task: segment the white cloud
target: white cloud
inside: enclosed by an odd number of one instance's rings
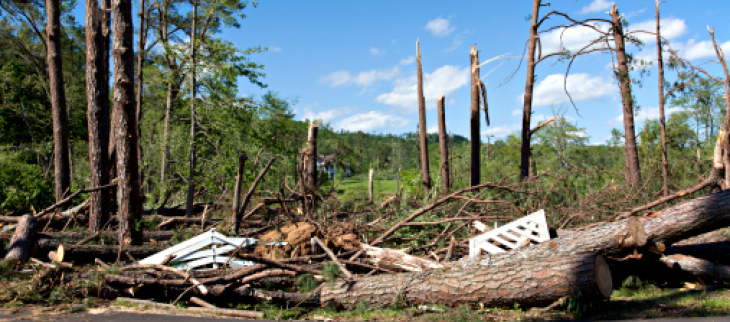
[[[384,69],[364,71],[353,76],[347,71],[336,71],[321,78],[320,82],[328,85],[332,87],[348,84],[354,84],[363,87],[367,87],[379,80],[389,80],[394,78],[400,74],[400,70],[398,66],[388,69]]]
[[[385,114],[379,111],[369,111],[368,113],[356,114],[341,120],[335,123],[334,128],[339,129],[343,129],[349,131],[357,131],[370,132],[392,128],[402,128],[407,127],[411,124],[408,119],[398,116],[390,114]]]
[[[454,31],[455,27],[451,26],[449,20],[439,17],[428,22],[424,28],[430,32],[433,35],[437,37],[443,37],[448,35]]]
[[[647,108],[642,108],[635,114],[634,121],[637,126],[644,123],[648,120],[654,120],[659,119],[659,107],[645,107]],[[623,124],[623,114],[621,113],[607,121],[606,124],[610,126],[619,126]],[[665,117],[668,118],[672,114],[680,111],[683,109],[680,107],[669,107],[665,109]]]
[[[433,72],[424,74],[424,95],[428,106],[433,106],[438,95],[445,95],[449,98],[449,94],[466,85],[469,81],[469,67],[461,68],[450,65],[444,65]],[[376,99],[377,102],[389,105],[415,109],[417,106],[417,80],[414,74],[413,76],[396,79],[394,88],[391,92],[379,95]]]
[[[571,96],[574,102],[590,100],[613,94],[617,89],[612,80],[599,77],[591,77],[588,73],[570,74],[567,80],[567,89]],[[550,74],[536,86],[533,95],[533,104],[536,106],[543,106],[556,105],[570,102],[569,97],[565,94],[564,83],[564,75],[560,74]]]
[[[325,76],[320,79],[320,82],[328,85],[333,87],[345,84],[351,79],[350,73],[348,71],[342,70],[340,71],[336,71]]]
[[[401,60],[400,60],[399,64],[402,65],[409,65],[415,63],[416,59],[416,57],[414,56],[410,56]]]
[[[371,47],[369,50],[372,55],[376,55],[376,56],[380,55],[384,55],[385,53],[385,51],[383,50],[381,50],[375,47]]]
[[[269,46],[268,49],[274,52],[280,52],[282,51],[282,47],[277,46],[273,45],[271,46]]]
[[[585,14],[599,12],[606,10],[609,10],[611,7],[611,2],[610,2],[606,0],[595,0],[588,5],[583,7],[579,12],[579,14]]]
[[[359,109],[350,107],[338,107],[338,108],[320,111],[315,112],[309,107],[304,107],[301,113],[296,113],[301,115],[302,119],[316,120],[320,120],[324,122],[324,123],[328,123],[336,119],[351,113],[354,113]]]
[[[511,111],[510,115],[515,116],[522,116],[523,114],[523,110],[521,109],[516,109],[512,111]]]
[[[660,20],[661,33],[662,37],[670,40],[675,39],[685,34],[687,30],[687,27],[683,19],[673,18],[665,18]],[[652,33],[656,32],[656,20],[648,20],[638,23],[629,25],[628,30],[630,32],[644,30]],[[646,44],[656,42],[656,36],[652,34],[641,32],[636,32],[631,34]]]
[[[598,39],[600,35],[597,31],[589,27],[583,26],[577,26],[566,29],[564,28],[554,30],[540,37],[543,55],[560,51],[564,48],[570,51],[575,52],[586,46],[592,41]],[[608,30],[608,24],[592,24],[595,28],[603,32]],[[600,43],[598,44],[594,44],[593,47],[601,47],[606,45]]]
[[[511,124],[509,125],[500,126],[494,127],[489,127],[485,130],[481,132],[481,136],[492,136],[496,138],[503,138],[520,130],[522,125],[516,124]]]
[[[428,126],[427,129],[427,133],[437,133],[439,132],[438,128],[438,124],[433,124],[435,125]]]
[[[686,59],[691,60],[705,58],[715,58],[716,56],[715,50],[713,45],[711,41],[709,40],[697,42],[696,40],[690,39],[687,43],[681,46],[678,51],[678,55]],[[724,52],[730,51],[730,41],[720,44],[720,46]]]

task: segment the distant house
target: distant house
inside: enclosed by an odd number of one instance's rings
[[[335,176],[338,172],[335,167],[335,154],[330,155],[317,155],[317,171],[322,171],[328,174],[329,179],[333,180]],[[346,163],[341,165],[344,166],[345,176],[350,178],[351,174],[349,165],[350,164]]]

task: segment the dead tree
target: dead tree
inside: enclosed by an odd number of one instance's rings
[[[317,147],[318,123],[312,123],[309,127],[308,132],[306,148],[302,151],[303,155],[303,162],[302,167],[304,174],[304,187],[307,194],[313,193],[317,187]]]
[[[620,89],[622,100],[624,129],[626,182],[628,186],[633,187],[638,186],[641,181],[641,177],[638,153],[636,143],[634,120],[634,104],[631,89],[631,80],[629,75],[628,60],[625,49],[625,37],[619,14],[614,3],[610,12],[611,18],[611,29],[615,46],[614,51],[616,54],[617,63],[615,73],[620,85]]]
[[[441,161],[440,171],[441,175],[441,181],[443,190],[446,191],[450,188],[450,171],[448,149],[448,141],[446,129],[445,114],[445,97],[441,94],[437,99],[439,138],[439,145]]]
[[[662,45],[660,29],[660,23],[659,0],[656,0],[655,4],[656,10],[656,28],[657,50],[658,79],[659,101],[659,111],[660,115],[659,119],[660,123],[661,138],[662,172],[663,182],[662,186],[663,196],[669,196],[668,183],[668,175],[669,177],[668,169],[667,148],[666,135],[665,112],[664,107],[665,103],[664,88],[664,71],[663,66]]]
[[[473,44],[470,51],[471,81],[471,103],[470,126],[470,138],[471,142],[470,147],[470,186],[477,186],[480,182],[480,157],[481,153],[480,134],[479,107],[480,86],[479,69],[479,63],[478,52]]]
[[[141,127],[141,120],[143,116],[143,111],[142,107],[143,103],[144,77],[144,62],[146,58],[146,51],[145,46],[147,39],[147,24],[145,18],[146,11],[145,0],[140,0],[140,8],[138,13],[139,19],[138,49],[137,56],[137,68],[136,97],[137,129],[136,129],[139,140],[137,147],[138,160],[140,161],[140,164],[144,164],[143,153],[141,145],[142,134]],[[140,168],[140,183],[144,184],[144,173],[142,168]]]
[[[87,99],[87,114],[89,141],[90,179],[91,188],[99,187],[109,183],[109,167],[108,163],[109,135],[110,128],[108,94],[107,84],[108,70],[108,63],[102,62],[109,57],[103,53],[105,39],[102,28],[102,14],[97,0],[86,0],[86,77]],[[90,194],[90,213],[89,229],[94,232],[99,231],[108,219],[109,215],[109,192],[105,190],[98,190]]]
[[[536,45],[538,40],[539,14],[539,9],[541,5],[541,0],[533,0],[532,21],[530,31],[530,35],[527,52],[527,73],[524,97],[523,110],[522,133],[521,158],[520,169],[520,176],[527,179],[530,175],[531,139],[530,125],[532,110],[532,97],[535,80],[535,66],[537,62],[535,60]]]
[[[49,84],[53,124],[54,152],[55,198],[57,202],[62,200],[70,187],[71,182],[70,167],[69,125],[64,86],[61,51],[60,0],[46,0],[46,10],[47,24],[46,28],[47,46],[47,58],[49,78]]]
[[[237,174],[234,192],[234,197],[232,217],[235,218],[238,212],[240,207],[240,203],[241,191],[242,187],[243,173],[245,162],[248,158],[245,153],[239,156]]]
[[[136,119],[136,109],[134,89],[134,74],[133,31],[131,7],[131,0],[114,0],[112,7],[114,34],[113,54],[114,62],[114,102],[115,108],[118,112],[116,134],[116,151],[118,179],[118,189],[119,243],[126,245],[136,245],[141,243],[142,233],[137,229],[136,224],[141,218],[141,209],[138,154],[136,149],[138,143]]]
[[[421,166],[424,191],[424,197],[428,197],[429,192],[431,188],[431,182],[429,168],[427,132],[425,104],[425,99],[423,89],[423,82],[422,67],[420,49],[420,45],[417,41],[417,54],[416,58],[417,62],[417,84],[418,98],[419,120],[420,151]]]
[[[196,149],[196,118],[195,111],[196,89],[196,56],[195,58],[196,47],[195,43],[196,37],[196,25],[198,4],[197,0],[193,0],[193,7],[191,33],[190,60],[190,75],[190,113],[191,117],[189,150],[190,148],[189,170],[188,189],[187,193],[186,212],[186,217],[192,217],[193,213],[193,206],[195,187],[195,170],[197,158]]]

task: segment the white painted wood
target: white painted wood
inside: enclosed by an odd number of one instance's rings
[[[239,268],[247,266],[254,265],[255,263],[248,261],[232,258],[225,256],[217,256],[215,257],[208,257],[176,265],[175,268],[182,270],[189,270],[194,269],[208,265],[213,264],[214,266],[218,264],[223,265],[227,264],[233,268]]]
[[[487,226],[483,223],[477,220],[473,222],[473,227],[478,230],[482,232],[485,232],[487,228]]]
[[[469,257],[474,257],[479,255],[483,251],[490,254],[495,254],[518,248],[523,247],[532,243],[539,243],[544,242],[550,239],[549,230],[547,226],[544,210],[541,210],[516,220],[490,231],[475,237],[469,240]]]

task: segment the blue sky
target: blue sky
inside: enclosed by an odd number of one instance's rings
[[[522,102],[526,72],[523,64],[510,81],[504,82],[516,69],[528,36],[532,1],[336,1],[260,0],[257,7],[249,9],[240,29],[227,29],[222,36],[240,48],[259,45],[268,47],[268,52],[251,58],[265,67],[267,89],[261,90],[241,79],[238,90],[241,95],[258,96],[270,90],[296,102],[293,108],[298,119],[320,119],[338,130],[399,134],[416,130],[418,121],[416,93],[416,41],[420,40],[424,74],[428,130],[436,132],[436,96],[446,95],[447,131],[466,136],[469,132],[469,49],[475,43],[482,61],[501,55],[505,56],[482,67],[481,73],[488,90],[491,124],[488,128],[481,117],[482,141],[489,134],[501,139],[520,130]],[[610,137],[611,128],[621,128],[621,103],[617,86],[612,77],[611,58],[608,54],[592,54],[576,60],[568,80],[568,88],[576,103],[580,116],[574,110],[563,91],[563,76],[567,63],[549,59],[537,65],[533,121],[547,120],[554,113],[565,113],[568,119],[585,128],[592,144],[601,144]],[[698,64],[714,57],[706,25],[716,28],[716,38],[730,54],[730,3],[725,0],[667,0],[661,6],[663,34],[680,54]],[[609,18],[610,1],[605,0],[553,0],[551,6],[541,8],[541,14],[554,10],[563,11],[578,19],[593,18]],[[646,118],[658,118],[657,73],[653,64],[648,75],[639,79],[643,85],[633,87],[639,106],[637,133]],[[615,3],[629,23],[628,30],[654,29],[654,0],[623,0]],[[565,47],[575,50],[594,37],[594,33],[585,27],[563,33]],[[645,47],[628,46],[629,51],[641,59],[654,60],[656,50],[654,36],[640,35]],[[559,49],[559,31],[542,35],[543,54]],[[553,17],[545,26],[564,23],[564,19]],[[721,69],[707,64],[706,68],[721,76]],[[672,80],[675,74],[669,70],[665,77]]]

